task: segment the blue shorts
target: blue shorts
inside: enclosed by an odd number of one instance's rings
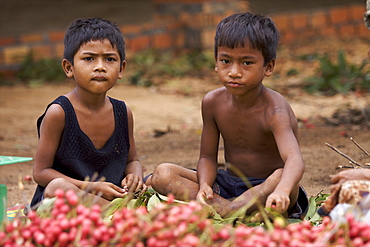
[[[219,168],[216,179],[213,185],[213,191],[217,194],[226,199],[234,198],[239,196],[249,189],[248,185],[245,182],[247,179],[252,187],[263,183],[266,179],[250,177],[243,178],[231,175],[228,170],[220,169]],[[307,211],[309,205],[307,195],[304,189],[300,186],[298,198],[296,202],[293,206],[288,213],[290,218],[303,218]]]
[[[249,177],[247,178],[243,178],[231,175],[229,171],[223,169],[219,169],[217,173],[217,176],[213,186],[213,191],[217,194],[226,199],[238,197],[239,196],[243,193],[249,188],[245,182],[245,180],[248,180],[251,186],[253,187],[262,183],[266,180],[265,179]]]

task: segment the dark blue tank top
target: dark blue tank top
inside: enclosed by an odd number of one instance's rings
[[[124,176],[130,146],[129,141],[127,110],[124,102],[111,98],[109,98],[113,106],[115,125],[115,129],[112,135],[101,149],[96,149],[89,137],[81,130],[73,107],[68,98],[64,96],[60,96],[50,104],[47,107],[44,114],[38,118],[37,123],[38,136],[40,133],[40,126],[48,108],[53,104],[59,104],[65,112],[65,126],[60,145],[55,156],[52,168],[72,178],[84,181],[87,176],[91,179],[95,176],[94,174],[98,175],[97,179],[104,177],[106,181],[121,187],[121,182]],[[41,201],[45,187],[38,185],[31,203],[31,207]]]

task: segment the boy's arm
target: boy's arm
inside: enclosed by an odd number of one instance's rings
[[[277,211],[283,212],[287,210],[290,204],[290,200],[289,197],[291,193],[298,185],[303,175],[304,169],[304,164],[296,134],[298,128],[298,124],[293,114],[290,115],[288,111],[277,111],[271,121],[271,126],[280,155],[284,163],[284,167],[281,179],[274,191],[267,199],[266,203],[266,207],[271,207],[274,203]]]
[[[202,102],[202,109],[203,127],[201,139],[200,156],[197,167],[197,172],[199,187],[199,191],[197,196],[197,200],[202,203],[205,203],[205,199],[209,199],[213,197],[212,186],[215,180],[217,173],[217,160],[218,152],[219,138],[220,134],[214,119],[212,111],[212,102],[206,96]]]
[[[56,178],[63,178],[81,189],[91,186],[90,188],[94,190],[98,190],[103,192],[103,197],[107,199],[112,199],[116,197],[122,197],[124,191],[119,187],[111,183],[101,182],[90,182],[77,180],[67,176],[59,172],[52,168],[55,155],[58,149],[61,139],[65,124],[65,113],[61,106],[57,104],[54,104],[49,107],[41,124],[40,129],[40,136],[34,160],[33,175],[35,182],[45,188],[49,183],[51,181]]]
[[[60,143],[65,124],[65,115],[64,111],[60,105],[52,104],[48,109],[41,124],[40,129],[40,135],[35,155],[34,163],[33,172],[34,179],[36,183],[44,187],[48,185],[50,181],[56,178],[61,177],[65,178],[67,177],[52,168],[52,167],[57,150]]]
[[[128,187],[128,191],[133,192],[134,192],[141,189],[144,185],[143,180],[143,171],[142,166],[137,156],[137,154],[133,131],[134,129],[133,124],[134,126],[133,116],[132,111],[127,106],[128,124],[129,138],[130,144],[130,148],[128,156],[127,165],[125,171],[125,177],[122,181],[121,186],[123,187],[127,186]]]

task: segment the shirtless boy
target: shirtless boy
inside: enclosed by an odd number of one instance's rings
[[[277,211],[284,213],[288,211],[290,216],[299,217],[305,212],[307,204],[307,197],[304,191],[298,186],[304,171],[304,165],[298,141],[298,127],[297,120],[291,108],[282,95],[266,87],[262,83],[263,79],[272,75],[275,66],[276,52],[279,39],[279,33],[272,20],[266,17],[250,13],[232,14],[218,24],[215,37],[214,52],[216,61],[215,70],[223,87],[214,90],[206,94],[202,101],[202,107],[203,129],[201,139],[200,156],[196,171],[191,170],[169,163],[160,164],[148,178],[146,183],[162,194],[172,194],[179,200],[196,200],[201,203],[211,205],[222,216],[242,207],[255,196],[267,207],[275,207]],[[223,139],[226,170],[218,168],[218,152],[221,135]],[[253,187],[250,189],[238,175],[248,178]],[[304,205],[297,205],[298,196],[303,199]],[[246,212],[252,212],[257,209],[255,204]]]

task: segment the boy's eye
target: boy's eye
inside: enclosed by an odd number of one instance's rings
[[[84,58],[83,59],[83,60],[88,61],[92,61],[94,59],[91,57],[86,57]]]
[[[221,59],[220,62],[224,64],[228,64],[229,62],[229,60],[225,59]]]
[[[107,61],[111,62],[118,61],[116,59],[112,57],[108,57],[107,60]]]
[[[253,63],[249,61],[245,61],[244,60],[243,65],[251,65]]]

